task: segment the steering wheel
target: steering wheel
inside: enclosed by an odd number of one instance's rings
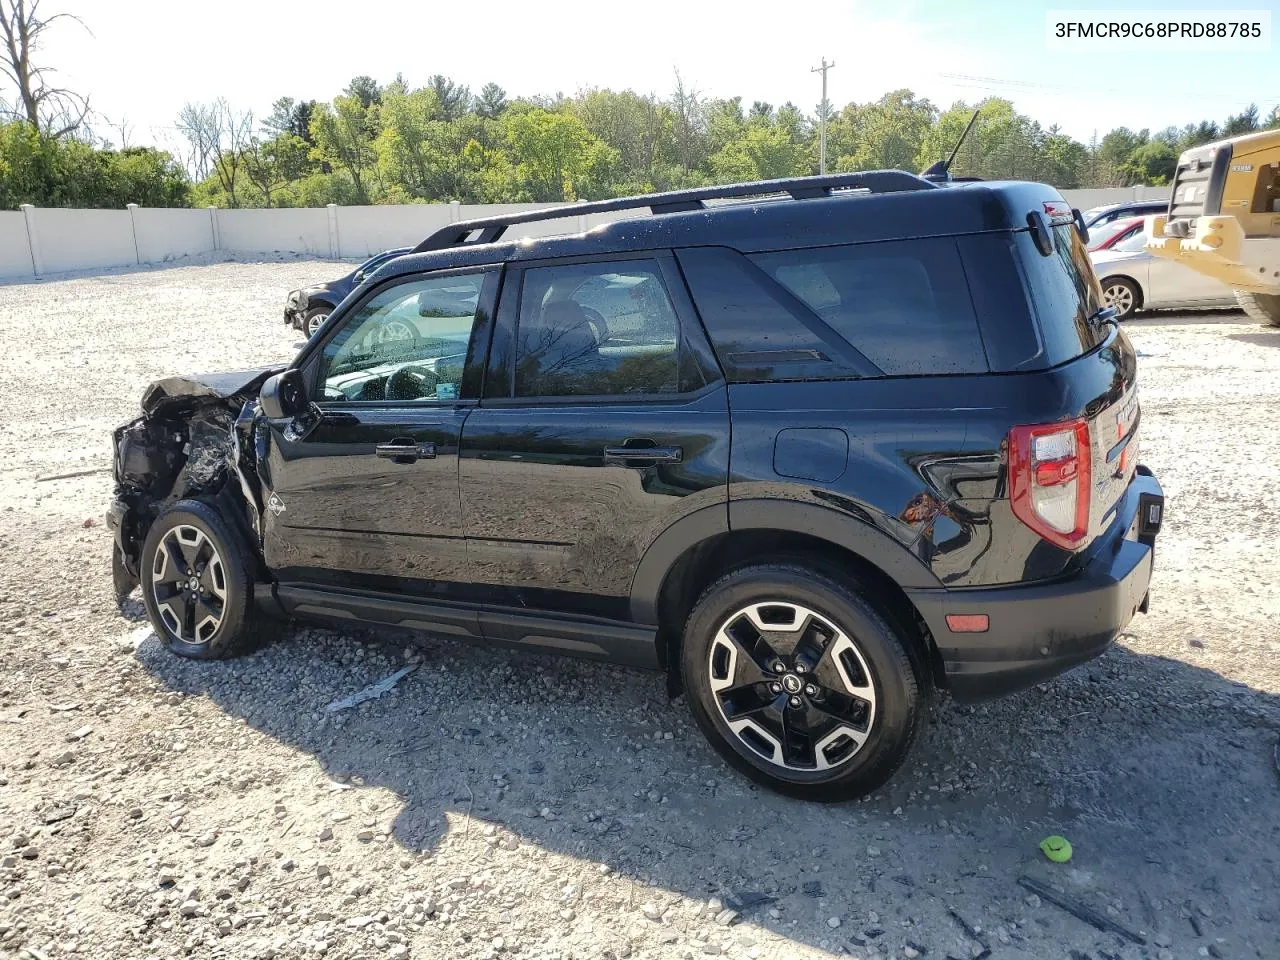
[[[387,400],[413,400],[428,397],[435,398],[438,381],[438,377],[430,371],[419,367],[406,367],[397,371],[387,379],[385,395]]]
[[[607,322],[601,313],[593,308],[581,306],[583,313],[587,316],[589,325],[596,340],[598,345],[602,344],[609,339],[610,335]]]

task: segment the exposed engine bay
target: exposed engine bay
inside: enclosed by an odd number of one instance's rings
[[[248,542],[258,545],[262,505],[257,467],[255,427],[259,386],[280,368],[265,369],[205,376],[168,378],[149,385],[142,399],[143,415],[113,431],[115,498],[106,516],[115,538],[112,567],[116,598],[122,601],[139,582],[139,560],[148,531],[158,514],[176,500],[192,497],[219,504],[225,517],[242,524]]]

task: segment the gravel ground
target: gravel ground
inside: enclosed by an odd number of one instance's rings
[[[163,653],[134,602],[117,611],[107,573],[108,430],[134,415],[144,384],[161,375],[251,366],[289,357],[298,339],[279,319],[286,290],[339,271],[331,262],[209,262],[0,287],[0,699],[0,957],[483,957],[572,958],[679,957],[1109,958],[1280,957],[1280,783],[1274,754],[1280,727],[1280,613],[1273,562],[1280,533],[1275,467],[1280,461],[1280,335],[1233,314],[1163,315],[1128,325],[1142,356],[1143,454],[1171,497],[1149,614],[1101,660],[1021,695],[983,706],[942,709],[906,769],[876,798],[836,808],[802,804],[759,791],[721,765],[656,675],[514,653],[297,628],[243,661],[196,665]],[[1026,875],[1144,939],[1102,932],[1016,882]],[[324,706],[408,664],[417,666],[387,697],[335,714]],[[1049,864],[1037,851],[1041,837],[1061,833],[1076,849],[1070,865]]]

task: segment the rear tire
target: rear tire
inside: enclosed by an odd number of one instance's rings
[[[1280,326],[1280,295],[1254,293],[1242,291],[1235,291],[1235,296],[1240,307],[1250,318],[1265,325]]]
[[[1101,284],[1106,305],[1115,307],[1117,311],[1116,320],[1121,321],[1126,320],[1133,316],[1141,306],[1141,292],[1135,283],[1127,278],[1119,277],[1107,277]]]
[[[697,724],[723,758],[746,776],[782,794],[822,802],[840,802],[862,797],[884,784],[904,761],[928,713],[928,680],[917,675],[907,648],[911,640],[898,632],[856,589],[808,566],[790,563],[748,565],[723,576],[704,591],[686,622],[681,655],[683,685]]]
[[[253,605],[254,557],[242,535],[212,507],[203,502],[189,499],[176,502],[157,517],[150,530],[140,558],[140,582],[145,608],[158,637],[173,654],[193,659],[224,659],[244,653],[257,642],[257,616]]]

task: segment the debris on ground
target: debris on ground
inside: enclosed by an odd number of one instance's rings
[[[1019,877],[1017,883],[1045,901],[1052,903],[1087,923],[1104,932],[1114,933],[1139,945],[1146,945],[1146,938],[1086,904],[1057,891],[1047,884],[1024,875]]]
[[[370,685],[344,698],[332,702],[325,708],[330,713],[352,708],[364,702],[379,698],[391,690],[403,678],[417,669],[418,664],[414,663],[406,666],[380,681]]]

